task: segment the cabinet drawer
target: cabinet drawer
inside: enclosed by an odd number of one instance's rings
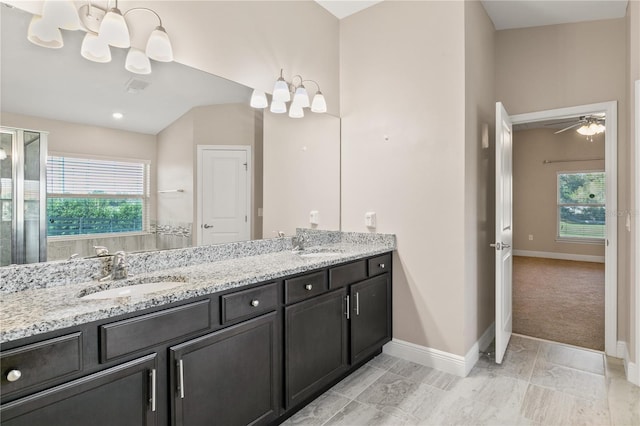
[[[0,360],[2,371],[1,385],[3,394],[8,394],[12,392],[43,384],[51,380],[82,370],[82,334],[79,332],[6,351],[3,351]],[[8,379],[17,379],[12,382]]]
[[[221,296],[222,312],[222,323],[224,324],[233,321],[250,318],[273,310],[277,307],[278,293],[276,282],[251,289],[237,292]]]
[[[309,274],[302,276],[285,280],[285,303],[288,304],[294,303],[322,293],[328,290],[328,285],[325,271],[320,271],[320,272]]]
[[[102,363],[124,355],[155,346],[162,343],[200,331],[206,330],[211,326],[210,301],[209,299],[186,305],[164,310],[109,324],[100,326],[100,346],[101,350],[100,357]]]
[[[369,277],[381,274],[391,270],[391,254],[386,254],[384,255],[375,257],[368,260],[368,267]]]
[[[357,282],[367,278],[366,262],[363,260],[332,268],[329,271],[329,285],[331,289],[337,288]]]

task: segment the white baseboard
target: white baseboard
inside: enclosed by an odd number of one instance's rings
[[[462,377],[466,377],[479,359],[479,350],[484,349],[490,344],[494,337],[495,333],[495,327],[493,323],[472,347],[465,356],[458,355],[432,348],[419,345],[398,339],[394,339],[383,347],[384,353],[439,370]]]
[[[625,371],[627,380],[637,386],[640,386],[640,372],[638,369],[638,364],[630,361],[630,354],[628,348],[627,343],[623,341],[617,341],[617,352],[618,358],[622,358],[624,362]]]
[[[555,259],[579,261],[599,263],[605,263],[605,256],[583,255],[562,253],[550,252],[533,251],[523,250],[513,250],[513,255],[520,256]]]

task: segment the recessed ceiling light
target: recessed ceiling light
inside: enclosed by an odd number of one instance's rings
[[[119,112],[114,112],[112,115],[113,118],[118,120],[123,118],[123,114]]]

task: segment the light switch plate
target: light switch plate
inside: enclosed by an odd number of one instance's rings
[[[309,221],[311,225],[318,225],[319,223],[319,213],[317,210],[313,210],[312,212],[311,210],[309,217]]]
[[[375,228],[376,226],[376,213],[374,212],[366,212],[365,215],[365,225],[369,228]]]

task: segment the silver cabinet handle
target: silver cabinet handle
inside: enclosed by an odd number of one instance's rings
[[[305,284],[305,289],[308,291],[312,290],[313,286],[312,284],[307,284],[306,286]]]
[[[346,313],[346,319],[348,320],[350,317],[350,313],[349,315],[350,309],[350,299],[348,294],[346,297],[346,310],[345,315]]]
[[[502,248],[509,248],[512,247],[508,244],[503,243],[502,246]]]
[[[252,300],[250,303],[251,306],[253,307],[257,307],[259,304],[259,300],[255,299],[257,300]]]
[[[383,263],[379,264],[379,267],[382,269],[386,268],[385,267],[385,265],[386,264]]]
[[[213,225],[204,224],[203,227],[204,228],[206,229],[213,228]]]
[[[7,373],[6,377],[9,382],[14,382],[20,379],[22,375],[21,371],[16,369],[12,369]]]
[[[178,362],[178,366],[179,384],[180,395],[181,399],[184,399],[185,394],[184,381],[184,372],[183,361],[181,358]]]
[[[150,373],[151,381],[151,404],[152,412],[156,412],[156,369],[152,369]]]
[[[356,292],[356,316],[359,316],[359,292]]]

